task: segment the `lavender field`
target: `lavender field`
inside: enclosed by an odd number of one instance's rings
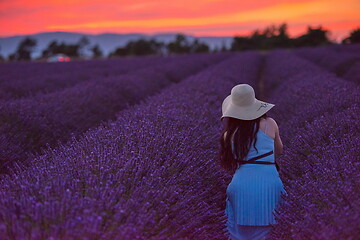
[[[220,132],[222,125],[220,121],[222,101],[236,84],[247,83],[254,87],[259,99],[277,104],[268,114],[278,122],[285,152],[279,159],[280,175],[287,193],[276,214],[277,225],[271,230],[270,239],[357,239],[360,232],[360,131],[359,119],[360,107],[359,66],[360,46],[348,46],[305,48],[294,50],[275,50],[265,53],[250,51],[235,53],[197,54],[167,57],[151,57],[68,63],[19,63],[0,65],[0,187],[0,239],[176,239],[226,239],[224,212],[227,186],[233,176],[220,167],[218,157]]]

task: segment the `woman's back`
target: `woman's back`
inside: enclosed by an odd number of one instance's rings
[[[282,182],[274,165],[254,164],[241,164],[239,168],[236,171],[227,189],[227,214],[233,215],[233,218],[230,217],[229,224],[248,225],[256,226],[263,225],[274,224],[276,223],[271,211],[275,208],[280,199],[280,193],[284,191]],[[257,140],[255,145],[258,151],[251,145],[249,152],[245,160],[261,155],[270,151],[274,151],[274,139],[270,136],[275,134],[275,129],[274,127],[272,133],[269,127],[271,124],[269,120],[261,119],[259,129],[256,134]],[[260,159],[262,161],[275,162],[274,154],[270,155]],[[234,222],[230,222],[232,218]]]
[[[274,149],[276,138],[277,124],[272,118],[269,117],[265,118],[261,118],[259,125],[259,129],[257,133],[256,134],[256,144],[255,142],[256,149],[253,144],[255,139],[252,142],[249,151],[247,155],[243,160],[247,160],[261,155],[267,153],[271,151],[275,152],[277,151],[278,152],[282,150],[282,142],[281,145],[281,149]],[[261,161],[264,161],[275,162],[274,154],[261,159]],[[234,152],[234,142],[232,137],[232,148],[234,156],[235,157],[236,156]],[[256,128],[256,126],[254,126],[254,131]]]
[[[251,144],[248,155],[246,156],[244,160],[247,160],[261,155],[271,151],[274,151],[274,139],[267,134],[274,135],[275,135],[275,131],[270,132],[268,128],[268,120],[261,118],[260,123],[259,129],[256,135],[257,139],[255,144],[256,148],[255,148],[253,143]],[[262,160],[260,161],[266,161],[273,162],[275,161],[274,156],[273,154],[260,159]]]

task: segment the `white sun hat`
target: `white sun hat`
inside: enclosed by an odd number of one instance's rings
[[[246,84],[240,84],[233,87],[230,95],[225,98],[222,104],[222,115],[221,120],[225,117],[231,117],[244,120],[252,120],[260,117],[276,105],[269,103],[261,101],[255,98],[255,94],[254,90],[250,85]]]

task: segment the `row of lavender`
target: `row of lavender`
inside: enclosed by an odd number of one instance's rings
[[[337,76],[353,82],[360,83],[360,50],[350,52],[342,50],[338,47],[328,46],[324,46],[322,47],[310,47],[302,48],[294,50],[297,55],[302,57],[312,62],[329,71],[334,72]]]
[[[340,52],[350,52],[358,54],[360,54],[360,43],[355,43],[351,44],[334,44],[329,46],[335,51]]]
[[[355,239],[360,231],[359,225],[360,213],[359,187],[360,181],[360,131],[358,114],[360,110],[360,88],[357,84],[346,81],[331,74],[305,60],[283,51],[275,51],[269,56],[265,73],[267,86],[274,86],[280,78],[282,83],[272,92],[272,96],[269,101],[281,106],[273,110],[274,117],[279,123],[280,133],[283,138],[285,147],[284,155],[278,159],[281,167],[280,176],[284,182],[287,193],[284,204],[279,208],[277,218],[278,223],[272,233],[272,239]]]
[[[2,173],[8,171],[14,162],[25,162],[47,146],[54,146],[69,139],[71,135],[78,136],[89,128],[94,127],[103,121],[114,120],[117,112],[158,92],[163,88],[180,81],[188,76],[224,59],[230,55],[226,54],[215,54],[211,55],[197,54],[179,58],[164,64],[165,60],[157,60],[163,63],[141,69],[133,73],[116,76],[110,76],[106,78],[97,78],[77,84],[73,87],[47,94],[42,94],[35,97],[0,102],[0,165]],[[91,69],[83,69],[83,71],[91,71]]]
[[[172,61],[180,57],[138,57],[127,59],[113,59],[101,61],[97,60],[84,61],[67,63],[53,63],[39,62],[33,63],[19,62],[3,64],[0,65],[0,100],[8,100],[34,96],[35,95],[53,92],[93,79],[106,78],[110,76],[116,76],[146,67]]]
[[[81,139],[72,138],[72,141],[55,149],[48,149],[44,155],[34,159],[32,166],[11,176],[6,176],[1,180],[0,213],[0,239],[50,239],[130,239],[224,239],[224,220],[225,189],[232,176],[224,181],[224,172],[220,168],[217,160],[221,110],[221,102],[235,84],[240,82],[254,85],[262,58],[256,53],[250,52],[236,55],[165,90],[141,104],[122,111],[117,116],[117,120],[87,131]]]

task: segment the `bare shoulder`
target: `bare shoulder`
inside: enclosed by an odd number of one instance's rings
[[[273,124],[277,125],[277,122],[271,117],[267,117],[266,120],[268,120],[268,121],[273,123]]]
[[[278,125],[276,121],[272,118],[271,117],[267,117],[266,119],[274,129],[278,129]]]

